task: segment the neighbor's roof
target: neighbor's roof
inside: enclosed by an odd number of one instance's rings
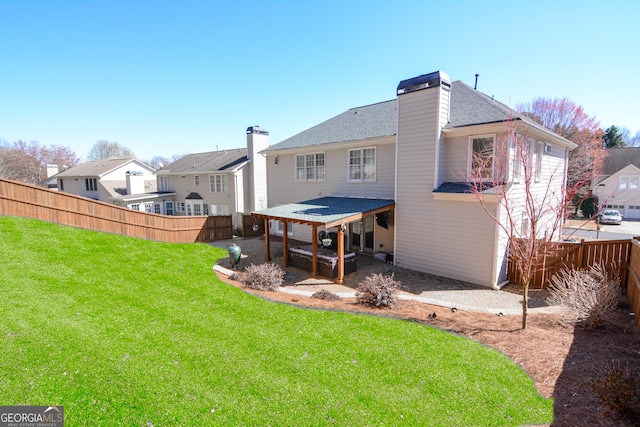
[[[605,150],[607,156],[604,160],[601,175],[612,175],[629,165],[633,165],[640,168],[640,147],[628,147],[624,148],[609,148]]]
[[[191,154],[186,155],[172,163],[158,170],[157,175],[184,173],[204,173],[220,171],[226,171],[248,160],[246,148],[234,149]]]
[[[113,157],[111,158],[94,161],[89,161],[70,168],[55,175],[56,178],[73,177],[82,177],[86,176],[97,177],[102,176],[112,171],[129,163],[134,163],[138,166],[143,165],[152,171],[154,171],[154,169],[134,158],[121,158]]]
[[[397,134],[397,98],[385,102],[353,108],[328,120],[289,138],[264,150],[266,152],[286,149],[308,147],[318,145],[392,136]],[[571,145],[572,143],[523,115],[479,91],[472,88],[461,81],[452,82],[450,110],[450,122],[444,127],[448,129],[494,123],[499,123],[511,120],[520,120]]]
[[[375,199],[344,197],[322,197],[316,199],[273,207],[263,210],[252,212],[253,215],[265,217],[269,219],[280,219],[288,222],[301,223],[330,227],[355,220],[367,214],[371,214],[389,209],[394,206],[394,200],[386,199]]]

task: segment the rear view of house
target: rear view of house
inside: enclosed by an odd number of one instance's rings
[[[319,238],[313,230],[344,233],[346,251],[380,254],[398,266],[496,288],[506,278],[506,235],[486,211],[498,219],[505,214],[505,207],[500,198],[487,189],[484,208],[471,190],[473,176],[478,176],[476,159],[485,155],[486,160],[498,155],[497,147],[514,135],[525,135],[537,168],[535,191],[544,192],[548,188],[562,200],[567,155],[573,144],[460,81],[452,82],[446,73],[434,72],[400,82],[396,89],[397,97],[392,100],[351,109],[266,149],[269,208],[254,213],[271,221],[271,232],[277,234],[286,231],[296,239],[311,242]],[[512,152],[500,153],[509,167],[498,180],[507,180],[511,198],[523,197],[517,163]],[[496,177],[494,169],[485,165],[482,177],[488,181]]]

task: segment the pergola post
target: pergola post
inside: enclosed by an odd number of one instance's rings
[[[268,219],[266,216],[264,219],[265,240],[265,261],[267,262],[271,261],[270,252],[270,242],[269,235],[270,237]]]
[[[314,224],[312,227],[312,269],[311,273],[313,277],[317,276],[318,270],[318,256],[317,258],[318,252],[318,226]]]
[[[288,223],[285,221],[283,221],[283,263],[284,267],[288,267]]]
[[[340,224],[338,228],[338,243],[337,247],[338,253],[338,268],[337,283],[341,285],[343,284],[344,274],[344,236],[345,228],[344,224]]]

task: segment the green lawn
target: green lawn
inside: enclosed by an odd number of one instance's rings
[[[64,405],[67,426],[121,425],[126,426],[221,425],[228,426],[316,426],[325,425],[350,426],[512,426],[552,422],[553,402],[539,396],[527,374],[502,354],[464,338],[415,323],[373,316],[303,309],[262,300],[217,280],[212,268],[217,258],[228,256],[224,250],[201,244],[175,244],[159,243],[65,227],[29,219],[0,216],[0,290],[0,405]]]

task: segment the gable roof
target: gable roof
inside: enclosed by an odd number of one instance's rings
[[[309,147],[318,145],[392,136],[397,134],[397,99],[382,102],[350,109],[345,112],[289,138],[264,150],[264,152],[295,148]],[[452,85],[450,107],[450,121],[444,128],[448,129],[492,123],[499,123],[511,120],[520,120],[537,129],[554,136],[572,146],[574,144],[507,106],[459,81],[454,81]]]
[[[612,175],[621,170],[630,164],[640,168],[640,147],[627,147],[623,148],[609,148],[605,150],[607,156],[604,160],[601,175]]]
[[[158,170],[157,175],[165,175],[183,173],[205,173],[228,170],[248,160],[247,148],[240,149],[236,149],[217,151],[189,154]]]
[[[151,171],[155,171],[154,169],[134,158],[121,158],[114,157],[95,161],[89,161],[70,168],[55,175],[56,178],[73,177],[82,177],[87,176],[96,177],[100,177],[118,168],[126,165],[130,163],[134,163],[139,167],[144,167]]]
[[[396,135],[397,125],[397,101],[394,99],[389,101],[353,108],[349,110],[268,148],[263,151],[305,147],[332,143],[359,140]]]

